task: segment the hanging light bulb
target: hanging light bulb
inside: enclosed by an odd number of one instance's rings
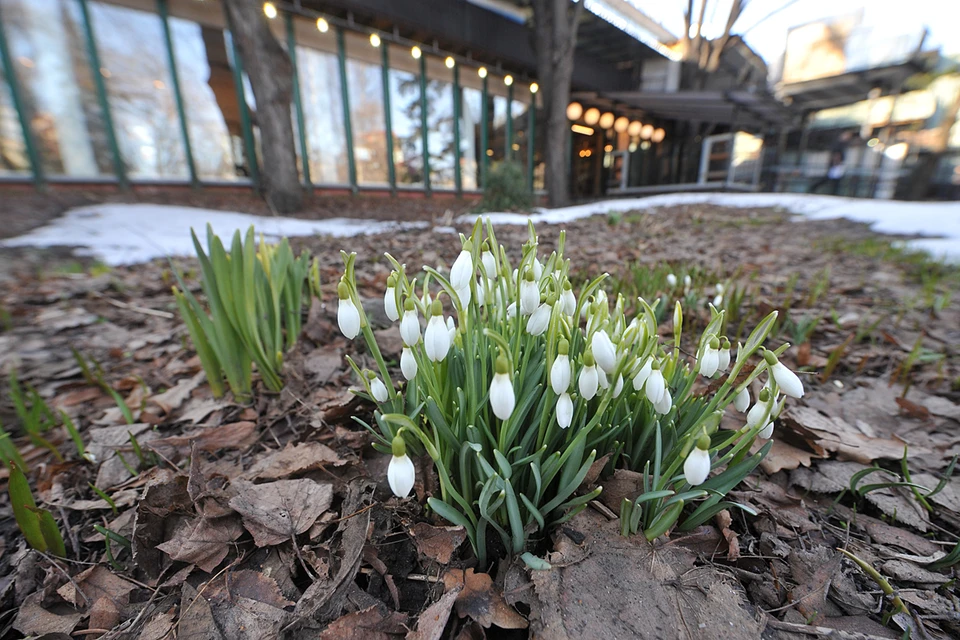
[[[640,121],[631,121],[627,129],[628,134],[633,137],[638,137],[640,134],[643,126]]]
[[[422,53],[421,49],[417,46],[413,46],[411,49],[411,54],[414,59],[420,59],[422,55]]]
[[[653,133],[651,137],[651,142],[658,143],[664,140],[665,135],[665,131],[661,128],[657,128]]]
[[[626,132],[628,128],[629,124],[629,119],[624,116],[619,116],[614,122],[613,127],[616,132],[621,133]]]
[[[381,44],[381,39],[379,35],[373,32],[370,36],[370,43],[373,47],[378,48]]]
[[[278,14],[276,6],[271,2],[266,2],[263,6],[263,11],[265,15],[268,19],[272,19],[276,18]]]
[[[583,116],[585,123],[589,125],[596,125],[600,119],[600,112],[598,108],[592,107],[585,112]]]
[[[531,82],[529,89],[531,93],[531,94],[535,94],[539,91],[539,87],[538,83],[534,82],[532,84]]]
[[[486,78],[488,73],[486,68],[481,66],[478,70],[478,75],[481,79]]]
[[[599,124],[601,128],[605,129],[609,129],[613,126],[615,119],[614,114],[610,112],[606,112],[601,115],[599,120]]]
[[[651,124],[647,124],[642,127],[640,134],[640,137],[645,140],[649,140],[654,132],[654,128]]]
[[[326,19],[321,17],[316,20],[316,26],[319,32],[324,33],[328,32],[329,28],[329,25]]]
[[[512,85],[514,80],[512,76],[513,75],[507,75],[505,76],[503,81],[506,86],[510,86]]]
[[[453,69],[455,65],[455,61],[453,57],[452,56],[448,56],[445,60],[445,66],[450,69]]]
[[[577,102],[571,102],[568,106],[566,110],[566,114],[568,119],[572,121],[579,120],[582,115],[584,111],[582,105]]]

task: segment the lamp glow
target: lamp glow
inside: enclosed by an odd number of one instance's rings
[[[531,93],[531,94],[535,94],[539,91],[539,87],[538,83],[534,82],[532,83],[531,83],[529,88]]]
[[[325,18],[319,17],[316,22],[316,26],[319,32],[324,33],[328,32],[329,28],[329,25]]]
[[[413,46],[411,49],[411,54],[414,59],[420,59],[422,55],[422,53],[421,49],[417,46]]]
[[[481,66],[478,70],[478,75],[481,79],[486,78],[488,73],[486,68]]]
[[[609,112],[605,112],[600,116],[599,123],[600,127],[604,129],[609,129],[613,126],[615,119],[614,113]]]
[[[512,85],[514,80],[512,76],[513,75],[506,75],[504,78],[504,83],[507,87]]]
[[[624,116],[619,116],[614,122],[613,127],[616,132],[621,133],[626,132],[629,126],[629,119]]]
[[[445,60],[445,65],[447,68],[452,69],[455,65],[455,61],[453,57],[452,56],[448,56]]]
[[[572,121],[579,120],[583,114],[584,110],[581,104],[577,102],[571,102],[568,106],[566,110],[566,114],[568,119]]]
[[[640,134],[640,137],[645,140],[649,140],[654,132],[654,128],[651,124],[647,124],[642,127]]]
[[[578,124],[573,124],[571,127],[571,131],[578,134],[590,136],[594,134],[594,129],[590,127],[585,126]]]
[[[375,33],[370,35],[370,43],[373,47],[378,48],[381,44],[381,39],[379,35]]]
[[[266,2],[263,6],[263,11],[265,15],[268,19],[272,19],[276,18],[278,14],[276,6],[271,2]]]
[[[627,131],[630,136],[637,137],[640,135],[643,126],[640,121],[631,121],[628,126]]]
[[[586,111],[583,115],[584,122],[588,125],[595,125],[599,122],[600,118],[600,112],[598,108],[592,107]]]
[[[665,136],[665,131],[661,128],[657,128],[653,133],[651,137],[651,141],[656,143],[662,142]]]

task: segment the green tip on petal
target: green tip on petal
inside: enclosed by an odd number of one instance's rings
[[[345,281],[341,281],[338,285],[337,290],[339,299],[344,300],[350,298],[349,292],[349,288]]]
[[[497,358],[495,364],[495,370],[497,374],[510,374],[510,364],[507,358],[501,353]]]
[[[772,366],[778,363],[778,360],[775,354],[771,351],[765,349],[763,356],[769,366]]]
[[[709,344],[710,348],[716,350],[720,348],[720,341],[716,336],[712,336],[709,341]]]
[[[583,356],[583,362],[584,366],[595,366],[596,362],[593,354],[591,349],[589,348],[584,351]]]
[[[658,370],[662,367],[661,366],[659,361],[654,359],[651,363],[651,369],[654,370]]]
[[[770,393],[768,389],[764,387],[761,391],[759,395],[759,400],[761,403],[765,403],[769,401],[770,397]]]
[[[393,272],[388,276],[387,281],[387,286],[388,288],[392,288],[396,286],[397,279],[396,274],[396,272]]]
[[[699,437],[697,441],[697,448],[705,451],[709,451],[711,440],[708,435],[704,434]]]
[[[415,308],[415,304],[412,298],[407,298],[404,303],[404,310],[407,311],[413,311]]]
[[[569,351],[569,342],[565,339],[562,338],[558,344],[558,354],[563,355],[568,355]]]
[[[462,250],[468,252],[472,252],[473,248],[473,244],[471,240],[467,239],[463,244],[462,246]]]
[[[392,452],[395,457],[401,457],[406,455],[405,441],[399,433],[392,439]]]
[[[528,268],[525,272],[524,275],[524,279],[529,282],[533,282],[535,279],[535,277],[532,269]]]
[[[563,289],[564,291],[568,291],[572,290],[572,286],[570,282],[566,280],[563,284]]]
[[[724,337],[721,343],[721,348],[724,349],[729,349],[731,348],[731,344],[728,338]]]
[[[441,301],[438,299],[433,301],[431,308],[431,316],[437,316],[442,315],[443,309]]]

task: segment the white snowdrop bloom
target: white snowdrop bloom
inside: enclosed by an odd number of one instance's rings
[[[589,401],[596,395],[599,385],[599,374],[592,354],[589,350],[584,353],[583,360],[584,365],[581,369],[578,379],[578,386],[581,396],[585,400]]]
[[[415,357],[412,351],[409,347],[403,347],[400,360],[401,371],[405,379],[409,381],[415,378],[418,372],[418,365]]]
[[[530,335],[537,336],[542,335],[548,328],[552,311],[551,305],[545,303],[539,305],[527,321],[526,330]]]
[[[713,306],[717,308],[721,307],[723,303],[723,294],[719,294],[714,297],[713,302]]]
[[[669,273],[666,277],[666,281],[668,286],[672,288],[676,287],[678,283],[677,277],[673,273]]]
[[[764,440],[768,440],[772,437],[774,429],[774,422],[771,420],[766,423],[766,425],[758,432],[757,437]]]
[[[371,394],[376,402],[381,403],[386,402],[388,398],[388,391],[383,381],[374,375],[374,376],[370,378],[370,386]]]
[[[438,301],[435,301],[433,310],[435,313],[429,319],[424,335],[424,347],[428,357],[431,361],[438,362],[443,360],[446,356],[450,348],[451,343],[449,330],[443,318],[441,309]]]
[[[496,366],[496,372],[492,379],[489,391],[489,401],[494,414],[498,418],[505,421],[509,418],[515,407],[515,395],[510,375],[510,368],[507,360],[503,355],[497,357]]]
[[[404,346],[411,347],[419,343],[420,339],[420,326],[417,312],[415,308],[412,300],[408,300],[405,309],[400,326],[400,333]]]
[[[683,277],[683,281],[684,287],[689,288],[692,284],[692,279],[690,275],[686,275]]]
[[[660,401],[666,389],[663,375],[659,368],[652,370],[645,383],[645,393],[647,398],[651,403],[655,404]]]
[[[638,391],[643,388],[644,384],[652,372],[651,359],[648,358],[633,379],[633,386],[634,390]]]
[[[719,368],[719,351],[713,347],[708,343],[701,358],[699,365],[699,373],[708,378],[713,376]]]
[[[486,288],[484,285],[482,277],[476,286],[477,296],[477,303],[479,307],[483,307],[485,305],[486,297]]]
[[[572,375],[571,364],[567,353],[562,346],[566,341],[561,342],[560,352],[555,359],[551,368],[550,375],[551,386],[554,392],[559,395],[567,391],[570,385]]]
[[[495,280],[498,274],[497,269],[496,259],[491,251],[486,249],[481,251],[481,261],[485,275],[488,279]]]
[[[455,323],[452,316],[448,316],[445,323],[450,337],[450,342],[452,346],[455,341],[457,331]]]
[[[594,357],[602,370],[607,373],[612,373],[616,368],[617,360],[616,353],[616,349],[608,334],[604,331],[600,330],[593,334],[591,342]]]
[[[469,281],[466,286],[460,289],[456,289],[457,296],[459,299],[461,305],[465,310],[471,301],[472,295]]]
[[[665,389],[659,401],[653,404],[656,412],[662,415],[669,413],[672,407],[672,396],[669,389]]]
[[[411,459],[406,455],[404,442],[398,434],[392,442],[393,456],[388,466],[387,475],[388,483],[394,495],[400,498],[408,497],[415,483],[415,467]]]
[[[769,351],[764,351],[764,357],[771,369],[772,376],[785,395],[795,398],[800,398],[804,395],[804,391],[802,383],[797,375],[780,362],[773,353]]]
[[[561,311],[568,316],[572,316],[575,314],[577,305],[576,298],[569,283],[565,283],[560,297]]]
[[[725,372],[728,368],[731,362],[730,343],[725,337],[721,345],[718,355],[719,355],[719,362],[718,371]]]
[[[458,256],[451,268],[450,275],[450,283],[452,287],[458,291],[469,286],[470,281],[474,273],[474,267],[470,247],[469,239],[464,245],[463,249]]]
[[[600,389],[607,390],[610,386],[609,380],[603,369],[598,366],[596,369],[598,378],[598,382]]]
[[[692,486],[697,486],[703,483],[709,475],[711,466],[709,450],[709,436],[702,436],[696,446],[689,454],[684,464],[684,475],[686,482]],[[705,444],[702,448],[700,444]]]
[[[733,403],[734,406],[737,411],[743,413],[749,408],[750,402],[750,395],[748,389],[744,387],[735,397]]]
[[[523,280],[520,285],[520,311],[522,315],[529,316],[536,310],[540,303],[540,294],[538,286],[536,282],[533,278],[533,272],[528,270]]]
[[[398,305],[395,285],[392,285],[388,279],[388,284],[384,296],[384,307],[385,313],[390,321],[394,322],[400,319],[400,311]]]
[[[725,293],[725,289],[723,284],[721,283],[716,283],[715,288],[715,292],[717,295],[721,295]]]
[[[543,266],[538,257],[535,257],[532,266],[534,277],[539,283],[543,273]]]
[[[618,377],[614,386],[613,397],[616,398],[621,394],[624,386],[624,381],[623,376],[621,373]]]
[[[516,310],[517,306],[515,302],[511,302],[508,306],[506,310],[506,318],[509,319],[516,317]]]
[[[757,401],[750,409],[747,415],[746,424],[748,428],[754,428],[764,423],[768,418],[771,410],[770,405],[770,395],[769,390],[765,388],[761,391]]]
[[[574,407],[572,399],[569,393],[564,392],[558,396],[556,411],[558,425],[563,429],[568,428],[572,422]]]
[[[361,327],[361,320],[359,312],[353,300],[350,296],[348,286],[342,281],[338,286],[338,293],[339,299],[337,316],[338,320],[338,325],[341,331],[347,338],[352,340],[359,334]]]

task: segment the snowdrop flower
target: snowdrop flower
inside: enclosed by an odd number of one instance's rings
[[[409,347],[403,347],[400,360],[401,371],[405,379],[409,381],[415,378],[418,372],[418,365],[415,357],[412,351]]]
[[[404,441],[398,432],[392,442],[392,448],[393,456],[389,464],[387,472],[388,483],[394,495],[400,498],[407,498],[415,483],[415,468],[413,462],[406,454]]]
[[[569,427],[572,422],[574,407],[572,399],[569,393],[564,392],[558,397],[556,411],[557,422],[561,429],[565,429]]]
[[[558,396],[566,392],[570,385],[572,374],[571,365],[568,354],[569,344],[567,340],[561,339],[558,346],[558,354],[551,368],[550,375],[551,386],[553,390]]]
[[[506,310],[506,318],[509,319],[516,317],[517,306],[515,302],[511,302],[508,306]]]
[[[560,297],[561,311],[568,316],[572,316],[575,314],[577,305],[576,298],[572,291],[572,288],[569,282],[565,282],[563,286],[563,290]]]
[[[491,383],[489,391],[489,401],[494,414],[499,419],[505,421],[510,417],[515,407],[515,395],[510,375],[510,366],[508,360],[501,354],[496,361],[495,368],[496,372]]]
[[[387,286],[384,296],[384,306],[385,314],[392,323],[400,319],[400,314],[397,302],[396,288],[396,276],[392,274],[388,277]]]
[[[672,407],[672,396],[669,390],[665,388],[660,400],[653,405],[656,412],[662,415],[669,413]]]
[[[725,372],[729,366],[731,361],[730,346],[729,340],[725,336],[721,343],[721,347],[719,351],[719,362],[718,371]]]
[[[605,390],[609,388],[610,384],[606,374],[603,369],[598,366],[596,369],[598,378],[598,382],[600,389]]]
[[[720,341],[713,335],[705,346],[704,351],[699,363],[699,373],[708,378],[713,376],[718,370],[720,360],[719,351]]]
[[[452,316],[448,316],[446,319],[446,326],[448,333],[450,337],[450,341],[451,345],[455,342],[456,333],[457,331],[455,323]]]
[[[420,340],[420,326],[417,312],[414,303],[412,299],[407,299],[404,306],[404,312],[400,326],[400,332],[403,343],[406,347],[412,347],[418,344]]]
[[[361,320],[359,312],[349,292],[348,286],[345,282],[341,281],[338,286],[338,295],[339,299],[337,316],[338,320],[338,325],[341,331],[347,338],[352,340],[359,334],[361,326]]]
[[[690,275],[685,275],[683,278],[683,283],[685,288],[689,288],[692,284],[692,279]]]
[[[463,309],[466,309],[469,304],[472,297],[470,285],[469,280],[467,284],[464,288],[456,289],[457,297],[459,298],[460,304]]]
[[[472,250],[472,244],[470,240],[466,240],[460,253],[451,268],[450,275],[450,283],[453,288],[458,291],[468,287],[474,272],[474,267],[471,254]]]
[[[721,283],[716,283],[715,288],[715,294],[720,295],[724,294],[725,290],[724,285]]]
[[[752,429],[764,423],[770,415],[770,392],[766,388],[761,391],[757,402],[750,409],[747,415],[747,419],[746,423],[747,427]]]
[[[545,302],[540,304],[527,321],[526,330],[530,335],[537,336],[542,335],[548,328],[552,311],[552,307],[549,302]]]
[[[719,294],[714,297],[713,302],[713,306],[717,308],[721,307],[723,303],[723,294]]]
[[[486,288],[484,285],[482,277],[476,286],[477,294],[477,303],[479,307],[483,307],[485,305],[486,293]]]
[[[534,278],[538,281],[541,279],[543,271],[543,266],[538,257],[535,256],[534,261],[532,266]]]
[[[365,374],[367,377],[369,382],[370,392],[375,401],[379,403],[387,402],[388,398],[388,391],[383,381],[372,371],[366,371]]]
[[[678,282],[677,278],[674,273],[669,273],[666,277],[666,281],[668,286],[672,288],[676,287]]]
[[[696,446],[689,454],[684,464],[684,475],[686,482],[692,486],[697,486],[703,483],[707,478],[710,472],[711,464],[709,451],[710,439],[708,435],[703,435],[698,440]]]
[[[621,394],[624,386],[624,380],[622,374],[617,376],[618,377],[614,386],[613,397],[616,398]]]
[[[442,311],[442,306],[439,300],[435,300],[432,306],[432,314],[428,322],[424,335],[424,346],[428,357],[431,361],[438,362],[444,360],[450,348],[451,343],[449,330],[443,318]]]
[[[757,437],[763,440],[768,440],[772,437],[774,429],[774,424],[772,420],[771,420],[766,423],[766,425],[758,432]]]
[[[595,361],[591,350],[588,348],[583,355],[583,365],[578,380],[578,387],[582,398],[587,401],[591,400],[596,395],[599,385],[599,377]]]
[[[604,330],[599,330],[593,334],[591,342],[591,347],[597,363],[604,372],[611,373],[616,369],[617,360],[616,355],[616,349],[608,334]]]
[[[741,413],[745,412],[748,408],[750,404],[750,395],[748,389],[744,387],[735,397],[733,403],[736,410]]]
[[[658,362],[651,363],[651,371],[644,386],[647,399],[654,404],[660,401],[666,388],[664,378],[660,370],[660,366]]]
[[[651,359],[648,358],[633,379],[633,386],[634,390],[638,391],[642,389],[645,383],[652,372]]]
[[[483,242],[481,253],[481,263],[486,277],[491,280],[495,280],[498,276],[496,259],[492,252],[487,247],[486,241]]]
[[[529,269],[525,272],[523,280],[520,285],[520,311],[522,315],[529,316],[536,310],[540,303],[540,293],[533,271]]]
[[[774,353],[770,351],[764,351],[764,357],[771,369],[772,376],[785,395],[795,398],[801,398],[804,394],[803,386],[798,376],[779,361]]]

